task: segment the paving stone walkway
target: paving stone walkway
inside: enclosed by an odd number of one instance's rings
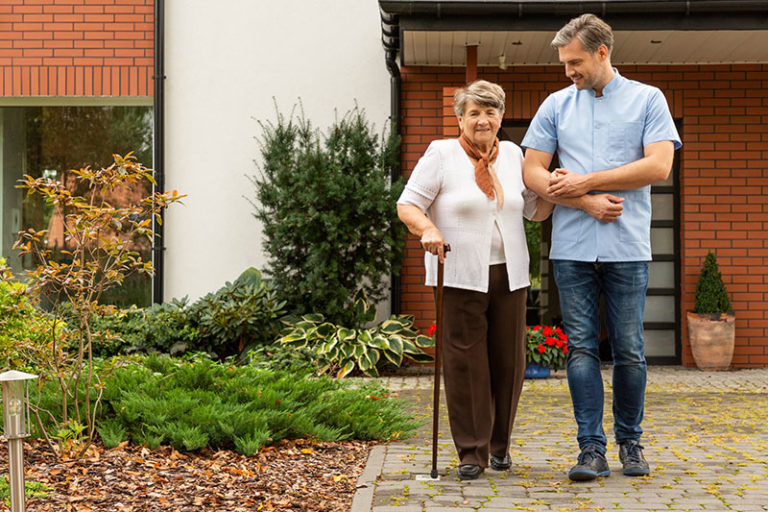
[[[410,400],[423,425],[411,438],[373,447],[352,506],[352,512],[543,511],[591,510],[596,511],[768,511],[768,369],[708,372],[678,367],[649,367],[643,442],[652,471],[649,477],[633,478],[622,476],[615,443],[609,442],[607,454],[612,476],[585,483],[570,482],[565,475],[576,458],[575,428],[565,374],[557,371],[550,379],[526,381],[511,442],[512,470],[500,473],[489,469],[476,481],[459,481],[456,471],[458,462],[450,436],[444,402],[441,407],[438,466],[440,481],[422,481],[431,469],[432,374],[383,379],[383,384],[406,400]],[[610,367],[602,372],[606,386],[606,404],[611,402]],[[604,421],[606,432],[612,432],[612,417],[609,404]]]

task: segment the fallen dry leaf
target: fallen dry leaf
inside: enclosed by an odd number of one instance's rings
[[[87,459],[60,461],[41,442],[31,441],[25,444],[26,477],[28,481],[42,482],[52,490],[48,497],[30,497],[27,501],[27,512],[125,512],[130,511],[153,512],[208,512],[274,511],[279,512],[336,512],[349,509],[356,489],[356,480],[364,467],[370,444],[359,442],[324,443],[313,441],[286,441],[263,449],[254,457],[245,457],[234,452],[204,450],[197,454],[183,454],[167,446],[156,450],[122,444],[111,451],[95,444]],[[7,466],[7,452],[0,449],[0,467]],[[8,507],[0,501],[0,511],[8,511]]]

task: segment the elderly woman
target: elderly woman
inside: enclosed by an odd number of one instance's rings
[[[461,132],[459,139],[433,141],[416,166],[398,202],[398,215],[429,254],[425,254],[426,284],[435,287],[437,259],[444,262],[443,350],[445,385],[450,425],[460,461],[459,476],[464,480],[477,478],[489,463],[494,470],[505,470],[511,467],[508,445],[524,377],[525,363],[525,313],[529,263],[523,219],[543,220],[552,212],[552,205],[525,188],[522,176],[523,153],[514,143],[497,139],[505,107],[505,94],[500,86],[481,80],[455,91],[454,106]],[[450,244],[451,252],[444,254],[445,244]]]

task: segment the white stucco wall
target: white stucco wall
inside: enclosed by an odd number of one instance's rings
[[[275,119],[273,96],[282,112],[287,113],[300,97],[306,114],[316,127],[328,127],[337,112],[344,113],[357,103],[366,110],[369,119],[380,129],[389,117],[390,83],[384,60],[378,5],[375,0],[334,0],[330,3],[311,0],[248,1],[244,0],[166,0],[166,188],[188,195],[183,204],[168,209],[165,226],[166,266],[165,277],[165,300],[186,295],[193,299],[220,287],[225,281],[234,279],[247,267],[263,268],[266,258],[261,249],[262,229],[252,214],[252,206],[244,196],[253,197],[253,188],[246,176],[256,172],[254,161],[260,155],[255,138],[259,133],[258,120]]]

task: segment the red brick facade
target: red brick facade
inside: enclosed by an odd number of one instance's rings
[[[153,92],[153,0],[3,0],[0,4],[0,95],[7,97],[48,96],[151,96]]]
[[[624,76],[656,85],[665,91],[674,117],[682,122],[681,213],[682,310],[691,309],[700,262],[710,248],[715,250],[737,314],[737,345],[733,363],[737,367],[768,366],[768,114],[768,66],[755,65],[710,66],[620,66]],[[153,92],[153,0],[3,0],[0,4],[0,95],[7,97],[74,96],[151,96]],[[402,68],[403,166],[407,175],[431,140],[457,134],[449,105],[444,105],[444,89],[464,84],[464,68]],[[568,84],[559,67],[522,67],[503,70],[480,67],[478,76],[500,83],[508,93],[507,118],[520,121],[530,120],[545,95]],[[423,286],[422,253],[412,236],[408,242],[406,263],[402,276],[402,310],[416,314],[418,327],[426,328],[434,317],[431,291]],[[683,363],[691,365],[692,359],[683,318]]]
[[[706,66],[618,66],[624,76],[657,86],[666,94],[673,117],[681,122],[681,134],[684,144],[681,156],[680,194],[681,208],[681,311],[692,310],[694,292],[702,260],[709,250],[715,250],[737,319],[737,336],[733,367],[768,367],[768,185],[768,65],[710,65]],[[407,176],[431,140],[456,135],[456,124],[443,100],[444,88],[463,85],[464,68],[404,67],[402,71],[402,104],[403,134],[402,165]],[[508,93],[505,118],[520,121],[530,120],[547,94],[568,85],[560,67],[519,67],[502,71],[496,68],[479,68],[478,77],[500,83]],[[431,291],[423,286],[423,253],[414,237],[409,236],[402,278],[402,310],[416,315],[418,328],[426,328],[434,318]],[[693,365],[685,321],[683,317],[683,364]]]

